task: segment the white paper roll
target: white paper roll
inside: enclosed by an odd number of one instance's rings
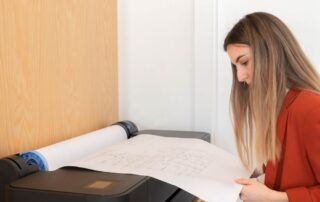
[[[113,125],[105,128],[82,135],[74,138],[41,148],[37,150],[25,152],[21,154],[21,157],[29,163],[35,164],[43,171],[51,171],[67,165],[86,156],[104,148],[110,145],[118,143],[122,141],[127,140],[127,134],[125,130],[121,126],[117,125]]]

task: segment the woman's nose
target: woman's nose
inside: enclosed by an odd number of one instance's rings
[[[239,70],[237,67],[237,77],[239,82],[243,82],[247,80],[248,79],[248,75],[246,71],[242,70]]]

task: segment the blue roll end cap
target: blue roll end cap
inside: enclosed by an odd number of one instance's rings
[[[27,164],[32,165],[36,165],[39,169],[41,171],[48,171],[48,165],[46,160],[43,156],[43,155],[38,152],[34,151],[30,151],[20,154],[20,157],[25,160]]]

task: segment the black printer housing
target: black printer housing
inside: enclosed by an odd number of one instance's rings
[[[27,165],[19,156],[12,156],[0,160],[0,201],[7,202],[161,202],[165,201],[176,202],[185,202],[192,201],[196,198],[189,193],[177,187],[159,180],[150,177],[137,175],[100,172],[84,169],[70,167],[66,167],[53,171],[43,172],[39,172],[37,168],[33,165]],[[170,137],[197,138],[210,142],[210,134],[202,132],[178,131],[156,130],[148,130],[138,131],[133,127],[131,130],[131,136],[142,134],[151,134]]]

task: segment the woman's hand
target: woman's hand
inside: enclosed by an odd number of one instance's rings
[[[254,201],[261,202],[288,202],[288,198],[286,193],[284,192],[280,192],[269,189],[267,186],[259,182],[254,179],[236,179],[235,182],[239,184],[243,185],[243,187],[240,194],[240,199],[244,201],[245,202],[256,202]]]

